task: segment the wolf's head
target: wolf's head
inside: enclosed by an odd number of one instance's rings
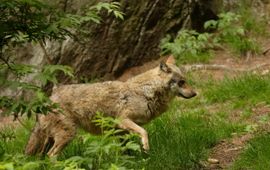
[[[182,72],[175,64],[175,60],[171,55],[167,60],[166,62],[164,61],[163,60],[160,64],[160,69],[166,76],[168,81],[167,83],[168,87],[174,95],[182,97],[187,99],[196,96],[196,92],[188,85],[184,76]]]

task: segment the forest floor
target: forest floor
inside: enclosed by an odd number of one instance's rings
[[[200,70],[200,75],[204,75],[206,77],[212,77],[214,80],[221,81],[225,78],[229,78],[236,77],[242,74],[246,74],[248,72],[252,74],[264,75],[269,74],[270,70],[270,52],[269,50],[270,46],[269,42],[269,47],[265,46],[265,54],[258,56],[250,56],[241,58],[237,57],[233,57],[232,55],[222,51],[216,53],[216,57],[209,63],[210,67],[212,65],[218,66],[213,69],[208,69]],[[211,149],[208,160],[204,165],[205,166],[203,169],[211,170],[222,169],[229,169],[234,162],[244,150],[249,141],[253,138],[256,132],[250,131],[241,135],[233,134],[232,138],[222,140],[215,146]],[[270,127],[270,122],[258,124],[259,118],[264,116],[268,116],[270,112],[270,106],[265,102],[258,103],[251,109],[253,113],[248,118],[244,119],[241,118],[241,111],[236,109],[232,115],[231,113],[227,119],[231,119],[233,121],[241,121],[249,124],[256,125],[257,131],[269,131]],[[211,109],[215,110],[217,108],[208,108],[211,113]]]

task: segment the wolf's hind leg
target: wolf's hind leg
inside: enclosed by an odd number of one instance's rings
[[[148,132],[147,134],[146,130],[141,127],[131,120],[126,118],[126,119],[121,120],[120,125],[119,123],[119,128],[121,128],[127,130],[132,131],[139,134],[141,138],[141,141],[143,145],[143,149],[146,151],[150,150],[149,149]]]
[[[29,155],[33,155],[39,153],[40,153],[40,148],[43,144],[45,139],[46,139],[46,134],[44,130],[39,126],[41,125],[37,123],[34,128],[27,143],[25,150],[25,154]]]
[[[70,133],[70,131],[65,131],[66,133],[64,134],[60,132],[61,134],[56,136],[55,138],[54,136],[54,144],[52,148],[51,148],[47,154],[49,157],[56,156],[70,141],[74,138],[75,134],[76,133]]]
[[[40,153],[38,154],[42,155],[47,153],[53,145],[54,143],[54,141],[52,137],[48,136],[46,136],[46,139],[43,143],[43,145],[41,149],[40,148]]]
[[[64,147],[65,146],[71,141],[69,140],[62,139],[61,141],[57,140],[55,142],[53,146],[49,151],[47,155],[50,157],[56,156]]]

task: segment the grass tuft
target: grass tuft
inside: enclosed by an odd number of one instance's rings
[[[257,75],[246,74],[246,75],[232,79],[226,79],[209,89],[205,91],[204,95],[210,103],[220,102],[224,102],[230,100],[234,101],[235,102],[239,102],[243,101],[247,104],[246,100],[251,101],[254,103],[258,101],[267,101],[268,97],[270,94],[270,76],[265,76],[265,77]]]
[[[152,123],[147,128],[149,132],[151,149],[148,162],[147,161],[146,169],[201,169],[201,161],[206,159],[208,154],[209,149],[215,145],[220,139],[229,137],[233,132],[239,131],[240,127],[229,122],[225,122],[223,119],[214,116],[209,118],[209,117],[204,110],[195,111],[191,112],[180,112],[178,109],[180,103],[175,101],[171,105],[171,109],[160,118],[157,119]]]

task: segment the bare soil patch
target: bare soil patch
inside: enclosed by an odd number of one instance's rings
[[[231,165],[241,152],[244,148],[245,144],[251,139],[253,135],[251,134],[247,134],[240,136],[236,136],[231,139],[221,141],[221,142],[216,145],[213,149],[210,154],[209,159],[213,159],[219,161],[216,163],[212,163],[208,161],[206,164],[206,166],[205,170],[211,170],[226,169]]]
[[[246,145],[250,139],[252,139],[255,133],[261,131],[270,131],[270,122],[266,120],[264,121],[262,118],[270,115],[270,107],[264,103],[258,103],[253,109],[252,107],[252,112],[251,116],[245,119],[244,121],[247,122],[255,127],[254,131],[251,131],[241,135],[235,135],[230,139],[223,140],[218,143],[211,151],[209,157],[210,160],[216,160],[217,163],[212,163],[214,162],[209,161],[205,163],[205,170],[209,170],[228,169],[238,157],[240,153],[244,150]],[[237,111],[235,113],[231,115],[232,119],[232,121],[236,121],[236,119],[240,119],[241,112]]]

